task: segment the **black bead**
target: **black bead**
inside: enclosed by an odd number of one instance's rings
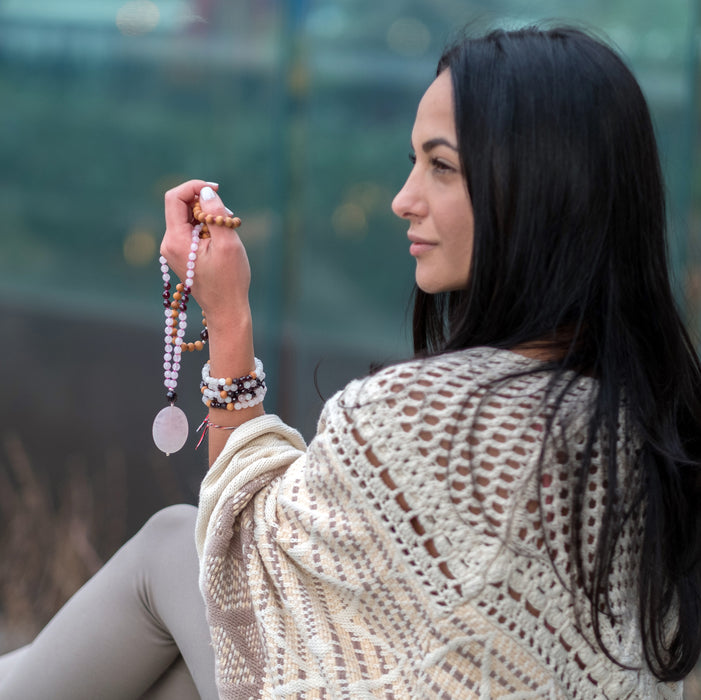
[[[207,341],[208,339],[208,331],[205,327],[200,333],[200,339],[203,341]]]
[[[177,394],[174,390],[169,390],[166,395],[168,402],[172,404],[176,402],[177,400]]]

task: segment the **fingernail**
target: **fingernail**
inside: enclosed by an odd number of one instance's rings
[[[218,187],[219,185],[219,183],[213,182],[208,182],[207,184],[212,186],[213,187]]]
[[[225,208],[227,212],[230,216],[233,216],[234,212],[227,207],[225,207]]]
[[[208,186],[206,186],[201,189],[200,194],[200,199],[204,201],[208,201],[214,199],[216,195],[213,189]]]

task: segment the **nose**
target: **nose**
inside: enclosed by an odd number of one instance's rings
[[[425,216],[426,210],[426,203],[420,195],[415,168],[409,175],[403,186],[393,199],[392,204],[392,210],[399,218],[408,219]]]

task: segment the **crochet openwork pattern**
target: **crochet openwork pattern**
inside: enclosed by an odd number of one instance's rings
[[[347,698],[586,698],[681,697],[680,686],[659,684],[642,662],[634,585],[641,519],[631,517],[620,537],[610,588],[613,617],[604,617],[603,633],[608,649],[632,671],[614,664],[595,645],[587,604],[581,590],[571,590],[569,512],[574,470],[585,446],[589,408],[596,385],[594,379],[563,376],[548,394],[551,375],[536,371],[540,364],[507,351],[478,349],[398,365],[351,384],[326,404],[316,435],[305,455],[297,434],[271,415],[237,429],[203,485],[201,511],[202,587],[213,632],[221,697]],[[602,459],[596,448],[588,482],[582,531],[586,572],[593,559],[605,490]],[[624,507],[635,486],[634,446],[618,441],[621,462],[620,505]],[[551,424],[553,400],[564,390],[562,402]],[[536,469],[543,451],[544,470]],[[551,440],[543,442],[549,424]]]

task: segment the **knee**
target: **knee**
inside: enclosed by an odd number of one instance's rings
[[[187,504],[178,504],[164,508],[153,515],[142,528],[139,534],[143,539],[160,543],[173,539],[179,539],[183,536],[194,538],[197,511],[197,507]]]

